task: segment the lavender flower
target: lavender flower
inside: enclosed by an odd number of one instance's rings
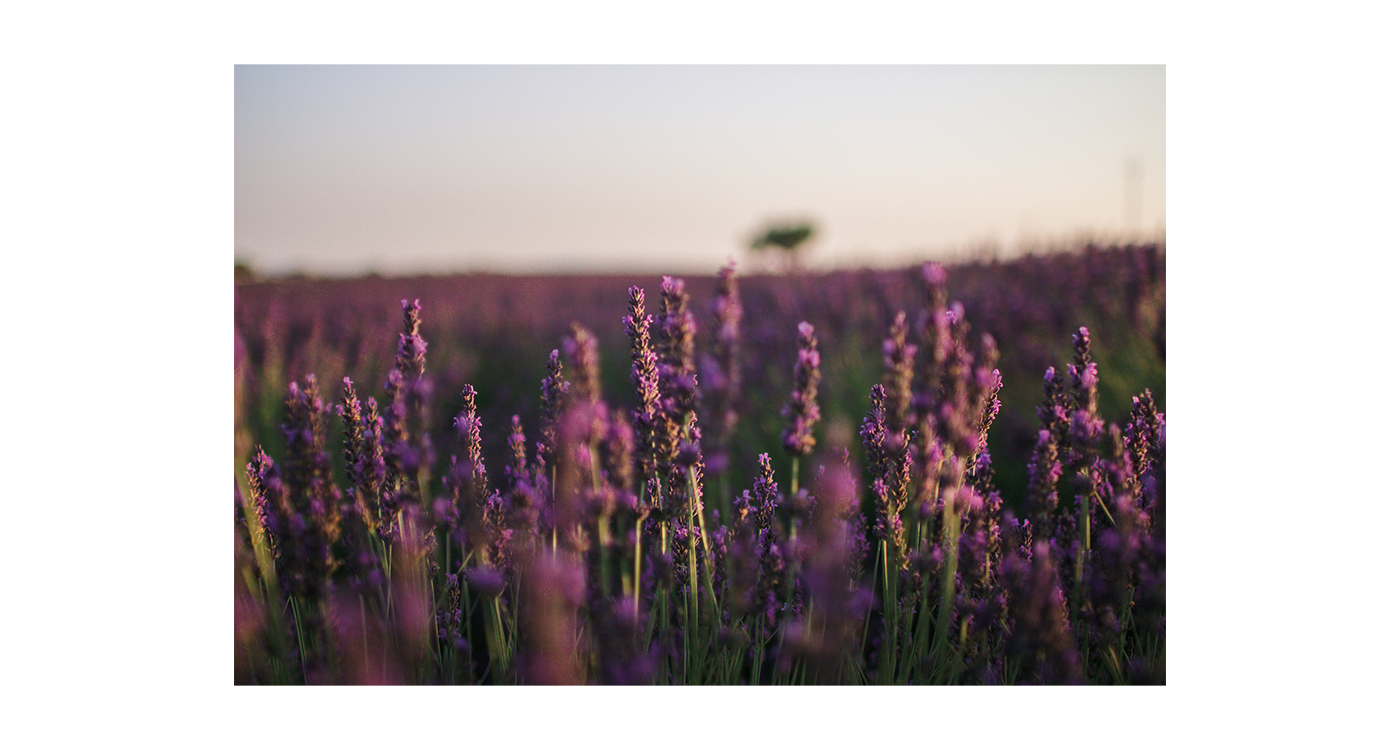
[[[851,521],[858,507],[855,479],[840,462],[828,461],[818,483],[819,489],[813,511],[813,523],[804,530],[801,543],[808,552],[803,569],[803,580],[811,596],[810,629],[816,638],[807,641],[807,656],[818,683],[831,684],[841,681],[845,659],[856,651],[856,619],[852,604],[855,582],[850,578],[851,541],[848,535]]]
[[[505,468],[508,484],[513,486],[517,482],[528,482],[531,478],[528,468],[528,464],[526,442],[519,415],[512,415],[511,422],[511,430],[508,441],[509,462]]]
[[[878,384],[872,386],[870,395],[871,409],[867,416],[863,419],[860,434],[862,443],[866,450],[868,463],[873,474],[878,478],[884,478],[890,442],[887,421],[887,411],[886,406],[888,399],[885,386]]]
[[[995,340],[990,334],[984,334],[982,338],[981,359],[976,370],[972,401],[973,405],[980,405],[981,412],[975,428],[978,439],[976,453],[980,453],[986,447],[987,435],[991,426],[1000,410],[1001,404],[998,395],[1003,384],[1000,371],[996,369],[999,353]]]
[[[486,501],[490,493],[486,469],[482,456],[481,433],[481,421],[477,414],[475,388],[468,384],[462,390],[462,409],[454,420],[454,426],[463,451],[462,461],[452,456],[452,468],[445,480],[452,500],[451,516],[462,521],[461,534],[457,536],[457,542],[467,548],[483,549],[487,542],[484,526]]]
[[[547,377],[541,381],[541,394],[542,410],[541,415],[540,440],[537,444],[537,458],[544,467],[552,467],[557,460],[559,424],[565,405],[565,401],[571,385],[563,376],[563,365],[560,359],[559,352],[556,348],[549,354]],[[544,470],[543,474],[547,476],[548,472]]]
[[[246,474],[250,490],[251,505],[259,527],[264,530],[269,548],[275,561],[283,557],[281,537],[289,533],[291,527],[290,518],[291,510],[280,475],[273,460],[258,446],[246,468]]]
[[[661,292],[661,322],[657,344],[657,364],[660,416],[653,435],[655,460],[658,473],[660,496],[656,504],[660,518],[679,518],[689,511],[689,468],[699,462],[699,446],[691,434],[691,424],[698,397],[694,355],[695,322],[687,308],[689,297],[681,280],[663,276]],[[682,445],[689,440],[692,445]]]
[[[975,421],[980,417],[980,404],[973,404],[969,379],[973,377],[973,360],[966,344],[968,328],[964,309],[960,302],[954,302],[946,312],[948,334],[942,339],[945,349],[942,358],[941,380],[936,391],[939,436],[945,444],[961,455],[970,457],[976,453]]]
[[[1080,327],[1074,336],[1074,362],[1067,367],[1068,390],[1065,395],[1069,418],[1066,464],[1076,473],[1091,464],[1099,451],[1099,440],[1103,427],[1103,422],[1097,414],[1097,366],[1090,358],[1090,337],[1087,327]]]
[[[1074,361],[1068,369],[1070,390],[1075,408],[1095,412],[1097,403],[1097,372],[1095,363],[1091,361],[1090,351],[1091,345],[1088,327],[1081,326],[1073,336],[1074,354]]]
[[[263,521],[281,599],[311,606],[297,624],[305,633],[320,634],[324,624],[316,606],[324,597],[331,563],[329,544],[309,510],[293,499],[293,492],[282,480],[274,463],[259,447],[246,469],[256,515]],[[293,623],[286,621],[284,625],[285,658],[302,669],[304,674],[324,668],[325,656],[323,648],[313,643],[310,648],[303,648],[304,643],[293,639]]]
[[[343,495],[331,476],[330,456],[325,447],[324,404],[320,399],[317,381],[314,375],[307,375],[300,389],[295,382],[290,384],[286,403],[287,419],[282,428],[287,444],[286,480],[289,500],[294,511],[305,518],[310,527],[302,541],[314,576],[329,576],[338,564],[332,553],[332,546],[338,542],[340,535],[340,503]]]
[[[658,431],[662,429],[660,422],[662,418],[657,355],[651,346],[650,336],[651,316],[645,314],[645,294],[639,286],[631,286],[629,290],[630,315],[624,318],[624,326],[631,342],[632,361],[631,376],[638,404],[633,411],[636,444],[641,448],[637,453],[637,470],[644,482],[656,472],[658,461],[664,461],[666,451],[658,444]]]
[[[862,424],[861,436],[869,458],[870,469],[875,478],[872,484],[875,514],[875,535],[877,540],[888,542],[893,545],[896,560],[906,561],[908,551],[903,531],[901,515],[907,502],[905,492],[909,479],[909,452],[902,442],[897,454],[892,454],[886,421],[886,405],[888,401],[884,386],[877,384],[871,390],[871,411]]]
[[[359,400],[352,381],[347,377],[342,380],[344,388],[342,399],[337,408],[343,427],[346,472],[349,477],[353,501],[342,506],[341,517],[341,537],[344,548],[344,564],[353,586],[363,594],[373,596],[371,579],[382,578],[381,563],[370,542],[380,530],[381,522],[380,500],[386,473],[382,435],[383,422],[378,415],[377,404],[372,397],[362,404]]]
[[[905,312],[900,310],[890,328],[890,334],[883,344],[885,371],[884,390],[886,394],[887,426],[887,439],[891,453],[900,453],[906,444],[905,430],[910,424],[910,409],[912,398],[912,386],[917,348],[914,344],[907,342],[908,330]]]
[[[395,368],[389,372],[385,385],[388,404],[384,417],[386,480],[381,490],[381,533],[391,539],[396,533],[396,518],[399,512],[409,507],[425,509],[421,485],[425,470],[435,463],[434,448],[430,436],[428,412],[432,393],[432,381],[424,375],[427,344],[419,333],[421,305],[417,299],[411,304],[405,299],[400,303],[403,310],[403,328],[399,336]]]
[[[950,348],[950,327],[947,312],[947,272],[941,264],[925,263],[922,268],[925,294],[925,304],[920,316],[919,328],[924,356],[919,369],[919,379],[923,389],[925,399],[937,396],[936,391],[944,376],[943,371]]]
[[[419,334],[421,305],[417,298],[410,304],[406,299],[401,302],[404,315],[403,331],[399,336],[396,364],[396,369],[404,375],[406,379],[423,375],[425,369],[427,344]]]
[[[553,491],[553,504],[548,506],[552,514],[548,524],[557,535],[559,545],[575,552],[583,552],[587,544],[579,525],[584,521],[590,494],[594,489],[600,489],[594,460],[601,440],[606,430],[607,418],[606,408],[602,403],[580,401],[569,408],[561,422],[559,434],[558,464]]]
[[[760,552],[757,545],[758,535],[757,515],[753,497],[748,489],[735,498],[731,524],[725,530],[725,554],[723,558],[723,568],[728,585],[730,616],[740,619],[753,615],[758,611],[756,598],[760,574],[759,567]]]
[[[1013,624],[1008,652],[1030,662],[1032,681],[1048,684],[1073,684],[1083,680],[1081,662],[1070,631],[1066,601],[1056,575],[1055,557],[1048,542],[1036,541],[1030,561],[1014,555],[1005,559],[1001,573],[1007,583],[1008,607]]]
[[[1068,431],[1071,408],[1070,396],[1064,391],[1064,380],[1054,367],[1048,367],[1043,378],[1043,402],[1036,410],[1042,428],[1050,431],[1057,444],[1065,444],[1068,440]]]
[[[489,599],[496,599],[502,596],[506,588],[507,582],[501,571],[487,567],[476,567],[465,570],[464,576],[471,587],[479,596]]]
[[[793,373],[795,384],[790,400],[784,411],[784,415],[790,422],[782,437],[785,451],[794,456],[809,456],[816,444],[813,429],[820,418],[820,410],[816,402],[818,386],[821,380],[819,351],[817,339],[812,325],[804,321],[798,324],[798,354]]]
[[[460,582],[458,576],[454,574],[449,574],[445,576],[447,599],[443,606],[437,609],[435,618],[436,630],[439,643],[446,648],[454,648],[460,639],[462,612],[460,605]]]
[[[766,529],[771,532],[779,499],[779,491],[774,476],[774,472],[769,455],[765,453],[759,456],[761,475],[754,481],[751,503],[754,509],[756,528],[761,532]]]
[[[1154,477],[1160,473],[1157,456],[1161,452],[1158,439],[1159,430],[1157,409],[1150,390],[1145,390],[1141,395],[1133,398],[1130,420],[1124,434],[1126,450],[1130,457],[1137,481],[1134,488],[1140,507],[1151,512],[1155,506],[1157,483]]]
[[[687,309],[689,299],[683,280],[665,276],[662,282],[660,335],[658,341],[658,376],[663,408],[671,425],[678,426],[682,424],[682,416],[695,408],[698,388],[694,355],[695,322],[693,316]]]
[[[387,511],[382,505],[389,473],[385,443],[385,422],[379,414],[378,404],[375,398],[371,397],[364,402],[364,409],[362,418],[365,446],[362,462],[362,476],[366,484],[363,489],[374,494],[365,496],[372,512],[366,519],[367,526],[377,532],[386,522]]]
[[[740,394],[740,377],[741,373],[739,327],[743,314],[735,272],[736,264],[732,259],[719,272],[716,296],[713,304],[714,330],[712,341],[712,353],[704,358],[701,374],[705,392],[709,398],[706,424],[717,448],[711,452],[711,464],[716,471],[724,472],[728,465],[728,442],[738,419],[736,407]]]
[[[1042,539],[1051,532],[1051,520],[1058,504],[1057,483],[1063,468],[1057,457],[1057,447],[1050,430],[1043,429],[1039,431],[1034,453],[1034,459],[1028,464],[1029,484],[1027,499],[1031,509],[1031,521],[1037,539]]]
[[[618,410],[614,412],[607,428],[604,445],[603,476],[610,485],[621,492],[631,496],[634,488],[634,463],[635,435],[625,411]]]
[[[645,685],[651,682],[655,668],[655,660],[650,653],[639,646],[639,636],[645,624],[631,598],[614,599],[600,599],[593,604],[590,618],[594,624],[599,665],[598,683],[609,685]]]
[[[422,507],[422,494],[420,484],[420,471],[432,463],[429,439],[425,430],[416,441],[413,436],[418,432],[410,422],[410,416],[416,414],[421,423],[426,400],[423,391],[412,386],[423,382],[420,377],[409,384],[399,369],[389,371],[385,386],[388,397],[388,408],[384,415],[383,439],[386,477],[381,489],[381,530],[386,539],[395,538],[398,532],[397,516],[402,510]]]
[[[365,438],[362,409],[352,381],[348,376],[342,379],[343,389],[342,401],[337,405],[337,414],[341,417],[343,425],[344,457],[348,476],[353,490],[362,490],[365,483],[364,468]]]
[[[512,431],[509,442],[512,459],[506,470],[507,484],[504,497],[496,493],[488,498],[485,509],[485,530],[492,540],[489,555],[489,562],[498,569],[510,568],[511,540],[515,533],[532,534],[536,532],[544,502],[543,477],[536,471],[527,469],[525,439],[518,415],[512,417]]]
[[[377,527],[377,506],[385,471],[380,431],[382,427],[373,398],[369,403],[369,414],[364,410],[350,378],[345,376],[342,382],[344,386],[342,400],[337,409],[343,425],[344,459],[354,501],[354,507],[366,526]]]
[[[598,345],[596,337],[583,326],[576,322],[571,325],[571,336],[564,338],[563,347],[570,364],[574,390],[571,395],[584,403],[595,403],[601,400],[601,386],[599,378]]]

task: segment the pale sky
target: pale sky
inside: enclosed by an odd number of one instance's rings
[[[811,219],[821,229],[808,255],[810,266],[906,264],[993,241],[1008,255],[1029,242],[1088,234],[1108,238],[1157,237],[1165,233],[1166,66],[466,66],[236,66],[235,71],[235,256],[263,272],[334,274],[475,271],[526,272],[609,270],[712,272],[732,254],[747,269],[746,239],[770,220]]]

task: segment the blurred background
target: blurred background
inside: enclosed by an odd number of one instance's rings
[[[815,230],[799,251],[804,268],[903,267],[922,260],[1017,254],[1088,241],[1133,242],[1161,239],[1165,225],[1166,66],[757,66],[723,65],[669,66],[307,66],[235,66],[235,260],[244,274],[331,276],[480,272],[520,274],[595,272],[712,273],[733,254],[742,273],[783,269],[794,254],[747,252],[754,238],[772,226],[809,225]]]

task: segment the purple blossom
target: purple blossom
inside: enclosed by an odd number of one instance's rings
[[[584,602],[585,580],[582,568],[567,557],[542,554],[529,558],[524,570],[520,614],[520,659],[521,679],[527,684],[582,684],[584,680],[578,657],[575,633],[578,628],[578,609]]]
[[[513,485],[517,482],[529,481],[531,477],[528,468],[528,464],[526,442],[519,415],[512,415],[510,434],[508,438],[508,450],[509,460],[505,469],[508,485]]]
[[[445,576],[447,599],[443,606],[437,609],[435,618],[437,635],[441,645],[454,648],[460,638],[462,615],[460,604],[460,582],[457,575],[449,574]]]
[[[639,634],[645,624],[631,598],[623,598],[615,600],[602,599],[593,607],[593,617],[599,663],[599,683],[607,685],[648,685],[653,678],[656,666],[652,654],[639,646]]]
[[[630,315],[624,318],[624,326],[631,342],[632,359],[631,376],[637,401],[633,416],[636,443],[639,447],[637,454],[637,471],[644,479],[653,475],[665,452],[658,443],[658,431],[662,429],[660,422],[662,418],[657,355],[651,346],[650,333],[652,317],[645,314],[645,294],[639,286],[631,286],[629,290]]]
[[[1046,541],[1036,541],[1030,561],[1015,554],[1004,559],[1001,575],[1006,582],[1008,594],[1008,607],[1013,624],[1008,648],[1010,653],[1029,662],[1029,681],[1050,684],[1072,684],[1083,680],[1081,662],[1070,631],[1066,599],[1056,573],[1055,555]]]
[[[411,304],[405,299],[401,303],[404,315],[403,331],[399,336],[396,365],[396,369],[407,378],[421,376],[425,369],[427,343],[419,334],[421,305],[416,298]]]
[[[759,530],[771,528],[774,520],[779,500],[779,491],[774,476],[774,472],[769,455],[765,453],[759,456],[759,462],[761,471],[760,476],[754,481],[752,496],[752,502],[755,514],[756,526]]]
[[[658,340],[658,377],[663,406],[668,422],[674,426],[680,426],[684,413],[695,410],[698,391],[694,353],[696,327],[693,315],[687,309],[689,297],[683,280],[667,276],[662,279],[660,333]]]
[[[1037,409],[1037,414],[1043,429],[1051,430],[1058,442],[1064,442],[1067,438],[1070,409],[1069,397],[1064,390],[1064,380],[1054,367],[1048,367],[1043,378],[1043,402]]]
[[[547,466],[553,466],[556,460],[559,426],[570,384],[563,376],[563,364],[556,348],[550,352],[547,365],[547,377],[541,381],[541,417],[540,440],[537,446],[537,458]]]
[[[934,396],[943,379],[945,363],[951,348],[951,337],[950,320],[947,312],[947,273],[941,264],[925,263],[922,268],[925,294],[924,307],[920,315],[919,330],[924,357],[920,371],[920,380],[926,399]]]
[[[333,546],[339,541],[342,493],[332,477],[330,456],[325,444],[325,428],[324,419],[327,408],[319,396],[318,384],[314,375],[306,375],[300,388],[294,381],[289,386],[286,404],[287,418],[281,427],[287,444],[285,475],[288,502],[292,512],[306,521],[306,534],[296,534],[302,560],[306,565],[307,592],[319,591],[320,579],[331,575],[338,563],[333,554]]]
[[[1033,524],[1037,538],[1049,533],[1050,520],[1058,504],[1057,484],[1063,469],[1057,457],[1057,448],[1050,430],[1042,429],[1038,434],[1033,460],[1028,464],[1029,480],[1027,501],[1030,505]]]
[[[1140,507],[1151,511],[1156,503],[1156,475],[1160,472],[1161,450],[1164,434],[1164,415],[1159,423],[1159,415],[1150,390],[1145,390],[1141,395],[1133,398],[1130,420],[1124,431],[1125,450],[1128,454],[1137,480],[1136,488]]]
[[[466,570],[464,576],[474,591],[479,595],[490,599],[499,598],[503,593],[506,587],[506,579],[499,570],[485,567],[475,567]]]
[[[571,325],[571,335],[564,339],[563,348],[571,366],[572,383],[576,385],[572,395],[585,402],[592,403],[600,401],[602,396],[599,375],[598,346],[597,338],[587,329],[576,322]]]
[[[901,310],[897,314],[883,345],[887,418],[888,440],[891,444],[890,451],[899,452],[905,444],[905,430],[910,424],[910,408],[913,396],[912,385],[917,347],[907,341],[908,329],[905,312]]]
[[[631,496],[634,487],[634,469],[635,433],[624,411],[619,410],[614,412],[608,424],[604,445],[604,478],[615,488]]]
[[[285,498],[285,488],[281,481],[279,472],[274,462],[260,446],[256,448],[252,459],[246,467],[246,472],[254,514],[269,536],[269,542],[275,555],[277,554],[278,538],[286,527],[286,512],[289,508]]]
[[[1078,409],[1095,410],[1095,386],[1097,382],[1097,373],[1095,364],[1091,360],[1091,352],[1090,333],[1087,327],[1081,326],[1073,336],[1074,360],[1068,369],[1070,390],[1074,404]]]
[[[481,421],[477,414],[475,388],[468,384],[462,390],[462,408],[453,422],[462,450],[461,461],[455,455],[451,457],[451,467],[443,482],[451,497],[451,509],[445,514],[448,518],[462,521],[462,537],[457,540],[469,548],[483,549],[488,544],[484,528],[486,500],[490,492],[482,451]],[[457,526],[454,522],[447,527],[451,530]]]
[[[701,382],[708,399],[706,425],[713,437],[716,449],[712,451],[711,462],[715,470],[723,472],[728,466],[728,443],[732,432],[738,421],[737,405],[740,395],[741,368],[739,326],[743,316],[743,309],[739,294],[733,258],[719,271],[716,295],[712,308],[714,322],[712,338],[712,352],[703,359],[701,370]]]
[[[795,386],[789,402],[784,411],[784,415],[790,422],[782,437],[784,448],[792,456],[805,456],[811,454],[816,442],[813,430],[820,417],[820,410],[816,402],[818,385],[821,381],[820,364],[817,339],[812,325],[804,321],[798,324],[798,353],[793,375]]]
[[[872,472],[878,477],[883,475],[888,454],[888,428],[886,422],[886,411],[887,395],[884,385],[877,384],[872,386],[870,395],[871,409],[862,422],[860,436],[867,453],[868,463]]]

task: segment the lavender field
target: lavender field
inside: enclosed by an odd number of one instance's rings
[[[1155,245],[896,270],[739,277],[728,267],[709,277],[440,277],[243,283],[235,296],[235,682],[241,684],[1165,684],[1165,253]]]

